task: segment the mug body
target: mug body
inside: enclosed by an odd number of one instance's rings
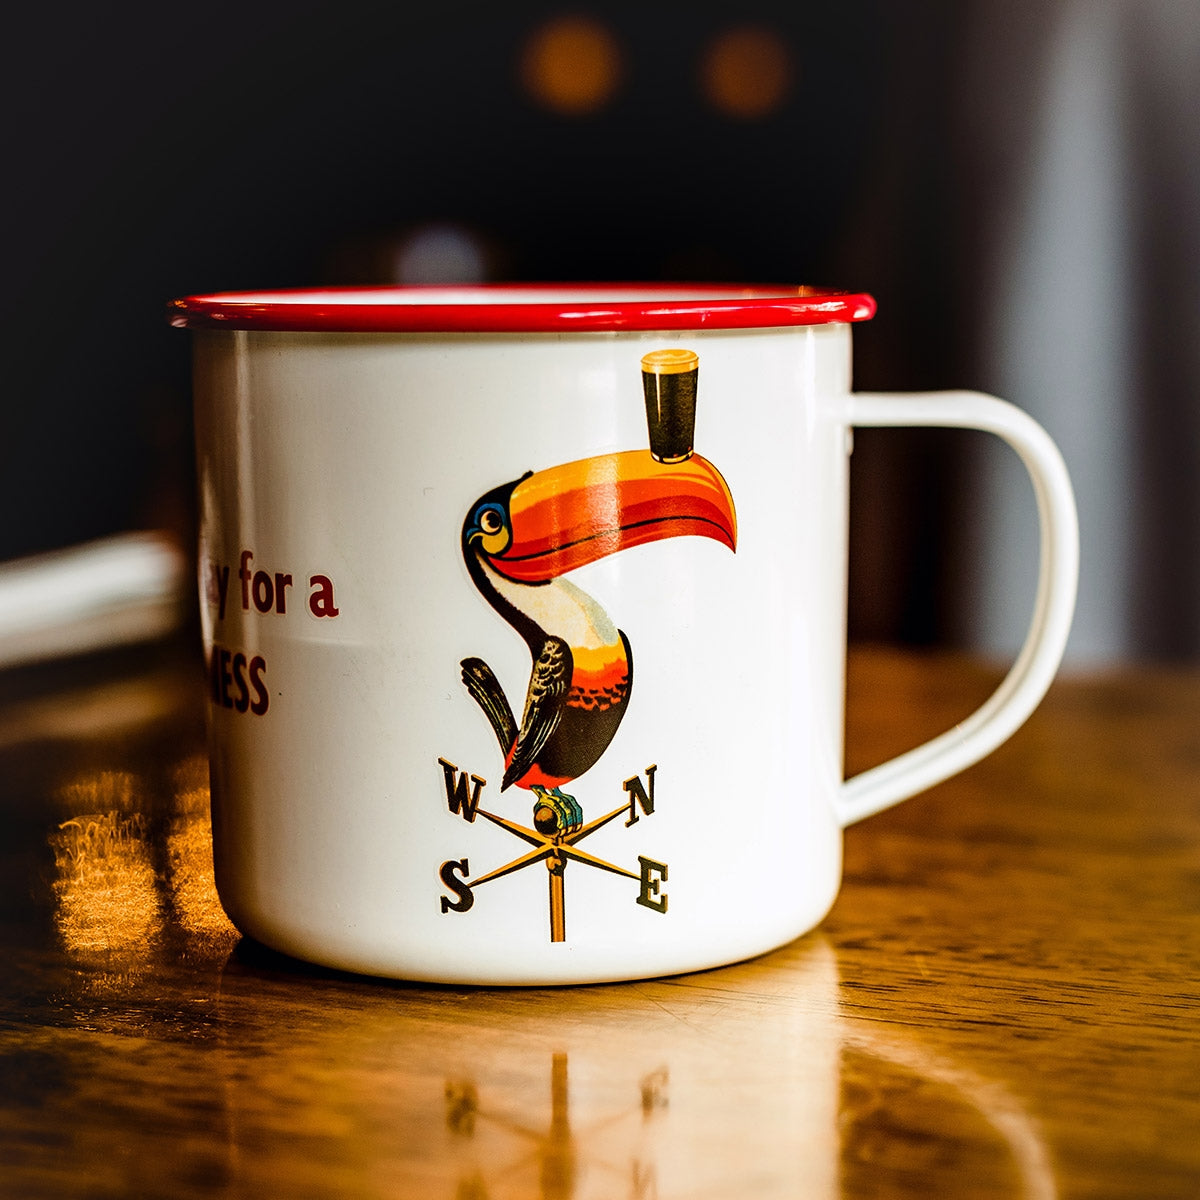
[[[743,959],[790,941],[822,920],[840,885],[841,835],[834,802],[842,777],[850,324],[837,322],[787,327],[568,330],[195,329],[202,625],[207,662],[215,866],[220,898],[238,929],[277,950],[337,968],[420,980],[488,984],[582,983],[684,972]],[[695,405],[691,444],[655,458],[651,394],[678,362],[690,373]]]

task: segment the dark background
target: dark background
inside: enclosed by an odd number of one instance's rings
[[[979,350],[988,319],[978,267],[1021,178],[1021,153],[1055,5],[887,2],[637,6],[321,4],[306,1],[177,5],[140,1],[111,6],[27,7],[7,24],[3,52],[0,217],[5,254],[0,459],[0,560],[132,528],[168,528],[190,545],[192,516],[188,336],[166,326],[165,301],[200,291],[395,280],[399,251],[424,229],[449,225],[481,247],[486,279],[688,279],[832,284],[872,292],[880,315],[856,331],[856,385],[867,390],[994,386]],[[955,517],[975,452],[955,434],[860,432],[855,459],[851,628],[855,636],[925,643],[954,640],[967,535]],[[581,112],[554,108],[528,82],[529,47],[550,22],[571,16],[589,19],[617,50],[615,79],[604,100]],[[765,111],[739,113],[705,93],[704,66],[722,35],[747,28],[768,35],[784,57],[786,85]],[[981,89],[977,67],[990,23],[1004,31],[1008,66]],[[1200,636],[1156,648],[1188,655]]]

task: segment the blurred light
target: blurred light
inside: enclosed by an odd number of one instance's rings
[[[83,775],[61,787],[59,797],[67,807],[88,812],[111,810],[129,812],[137,807],[137,778],[132,772],[116,770],[103,770]]]
[[[592,19],[581,17],[561,17],[547,23],[533,33],[526,44],[520,64],[521,79],[525,88],[538,103],[565,115],[577,116],[595,112],[606,104],[616,91],[621,71],[620,53],[616,40],[604,26]]]
[[[791,57],[781,37],[771,31],[754,27],[741,27],[721,33],[710,45],[701,63],[701,86],[707,100],[718,110],[727,115],[743,119],[763,118],[777,109],[784,99],[792,83]]]
[[[129,970],[145,962],[161,929],[162,921],[155,872],[151,862],[144,819],[137,813],[127,816],[112,811],[71,819],[61,824],[50,839],[58,875],[55,885],[57,926],[65,947],[74,954],[102,954],[117,956],[123,969]]]
[[[483,282],[488,274],[487,252],[480,240],[468,230],[454,225],[429,225],[416,230],[403,241],[396,251],[394,263],[394,281],[403,284],[463,284]]]
[[[204,795],[205,809],[203,814],[181,817],[172,822],[167,839],[170,892],[177,921],[189,938],[205,949],[221,944],[230,949],[238,936],[220,904],[216,890],[213,872],[211,829],[207,813],[207,791]]]
[[[173,810],[164,830],[141,810],[148,801],[145,782],[127,771],[100,771],[79,776],[59,790],[59,799],[82,814],[61,823],[49,836],[55,863],[55,922],[65,948],[74,955],[105,965],[118,979],[149,967],[171,925],[182,931],[189,952],[210,957],[225,956],[239,937],[221,908],[213,877],[206,760],[199,755],[179,763],[174,773]],[[165,856],[160,850],[165,835]]]
[[[177,763],[172,770],[172,781],[174,793],[176,797],[176,811],[180,813],[207,812],[209,801],[209,762],[207,754],[193,754]]]
[[[207,756],[197,755],[179,764],[174,773],[174,816],[167,835],[168,882],[174,915],[195,949],[213,952],[230,949],[239,937],[220,905],[214,880]]]
[[[152,532],[137,532],[108,537],[67,549],[47,552],[0,565],[0,666],[12,666],[156,639],[176,630],[182,619],[186,573],[184,554],[169,535]]]

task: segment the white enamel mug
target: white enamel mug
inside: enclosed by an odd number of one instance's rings
[[[969,766],[1009,737],[1042,698],[1062,656],[1074,602],[1079,544],[1072,490],[1061,458],[1045,431],[1010,404],[974,393],[869,395],[851,392],[851,323],[873,315],[869,296],[810,289],[650,286],[296,291],[190,297],[171,304],[172,322],[194,330],[202,627],[210,678],[210,752],[216,878],[224,908],[242,933],[299,958],[358,972],[462,984],[566,984],[671,974],[741,960],[786,943],[820,923],[840,887],[842,828]],[[1014,446],[1032,475],[1042,524],[1040,581],[1027,643],[997,694],[955,730],[847,782],[842,773],[849,451],[853,426],[959,426],[993,432]]]

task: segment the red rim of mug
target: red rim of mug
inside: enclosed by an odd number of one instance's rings
[[[193,295],[169,302],[169,322],[179,328],[308,332],[419,333],[464,332],[497,333],[693,329],[739,329],[802,326],[866,321],[875,314],[876,303],[869,294],[815,287],[637,284],[501,284],[460,286],[306,288]]]

